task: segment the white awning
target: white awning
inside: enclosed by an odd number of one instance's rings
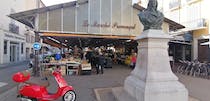
[[[204,39],[210,39],[210,34],[206,35],[203,35],[199,38]]]
[[[199,45],[210,45],[210,40],[209,42],[202,43]]]
[[[184,28],[174,32],[170,32],[170,35],[173,36],[181,35],[185,34],[185,32],[197,30],[206,29],[208,27],[199,27],[195,28]]]

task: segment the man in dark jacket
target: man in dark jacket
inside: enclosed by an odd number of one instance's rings
[[[105,62],[105,58],[102,53],[99,53],[98,57],[97,58],[97,66],[96,67],[97,73],[98,75],[100,71],[103,75],[104,72],[103,70],[104,68]]]

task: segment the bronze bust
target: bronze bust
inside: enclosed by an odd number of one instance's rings
[[[158,3],[157,0],[149,0],[149,2],[147,8],[143,11],[138,14],[139,18],[141,22],[144,26],[144,31],[150,29],[159,29],[161,30],[162,25],[164,18],[164,17],[163,13],[157,10]]]

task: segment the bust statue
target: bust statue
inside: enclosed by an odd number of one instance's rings
[[[158,3],[157,0],[149,0],[149,2],[147,8],[143,11],[138,14],[139,18],[141,22],[144,26],[144,31],[150,29],[163,29],[161,28],[162,26],[162,22],[163,24],[164,17],[163,13],[157,10]]]

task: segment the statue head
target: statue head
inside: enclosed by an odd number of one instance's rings
[[[157,8],[158,4],[157,0],[149,0],[147,9],[142,12],[141,11],[139,15],[138,15],[140,20],[144,26],[144,30],[153,29],[162,29],[162,25],[164,18],[164,14],[163,16],[162,12],[158,11]]]
[[[158,3],[157,0],[149,0],[149,2],[147,8],[149,10],[157,10]]]

